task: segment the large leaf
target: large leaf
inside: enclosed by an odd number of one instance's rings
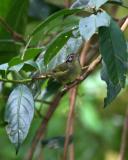
[[[79,23],[79,30],[82,37],[87,41],[91,38],[93,34],[95,34],[98,28],[102,26],[109,26],[110,22],[110,16],[105,12],[100,12],[95,15],[93,14],[90,16],[85,18],[81,18],[80,22]]]
[[[36,58],[38,54],[42,52],[44,50],[41,48],[30,48],[26,50],[25,55],[23,61],[20,56],[17,56],[11,59],[9,63],[9,67],[16,65],[17,65],[26,61]]]
[[[58,92],[58,91],[62,85],[58,82],[55,80],[50,79],[47,84],[47,86],[45,90],[44,91],[43,96],[42,94],[42,99],[46,99]]]
[[[97,9],[108,1],[109,0],[78,0],[74,3],[73,4],[71,7],[74,8],[79,8],[77,7],[81,8],[86,7],[93,8]]]
[[[27,20],[27,14],[28,4],[28,0],[12,0],[14,1],[8,0],[2,0],[2,2],[0,4],[0,16],[2,16],[6,23],[11,27],[13,31],[16,31],[21,34],[24,34],[25,29]],[[18,54],[20,49],[21,45],[16,43],[11,39],[13,39],[11,34],[6,31],[8,30],[3,27],[1,27],[0,30],[0,47],[0,58],[2,63],[9,60],[12,57]]]
[[[5,113],[5,120],[8,124],[6,127],[7,135],[8,133],[9,138],[11,141],[15,146],[17,150],[17,152],[19,148],[22,143],[26,137],[28,133],[32,119],[33,119],[34,111],[34,102],[32,94],[28,88],[28,87],[24,85],[20,85],[14,89],[11,93],[7,102]]]
[[[55,36],[55,40],[54,38],[53,41],[49,44],[44,56],[44,63],[46,64],[50,63],[49,62],[58,52],[65,44],[72,35],[72,30],[67,30],[69,31],[65,31],[61,33],[56,37]]]
[[[125,65],[127,61],[127,48],[125,40],[122,32],[116,23],[112,19],[109,27],[103,27],[99,28],[99,35],[100,51],[102,55],[104,61],[107,68],[108,74],[110,79],[114,85],[118,85],[119,83],[123,88],[125,83],[125,78],[126,70]]]
[[[105,107],[113,101],[117,96],[121,90],[121,88],[120,84],[114,85],[111,81],[108,75],[106,66],[104,62],[103,61],[103,66],[101,72],[101,79],[105,81],[107,85],[107,96],[104,100],[104,107]]]
[[[59,11],[55,13],[50,16],[44,21],[41,23],[32,31],[31,36],[33,36],[41,31],[43,31],[46,27],[47,29],[47,27],[49,24],[50,23],[56,19],[60,17],[62,17],[74,14],[82,11],[80,9],[76,9],[68,10],[70,9],[65,9],[60,11]]]

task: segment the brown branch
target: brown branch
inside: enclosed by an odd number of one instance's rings
[[[89,49],[90,51],[90,41],[89,41],[85,43],[81,52],[80,60],[81,66],[84,66],[86,63],[87,57],[86,59]]]
[[[15,41],[22,42],[25,46],[26,43],[22,35],[14,31],[13,30],[5,20],[1,17],[0,18],[0,24],[4,27],[6,31],[10,33],[12,37]]]
[[[67,124],[65,140],[64,147],[63,160],[66,160],[67,159],[67,155],[69,140],[70,136],[73,135],[73,129],[74,115],[75,106],[76,96],[77,90],[77,86],[73,87],[75,88],[70,89],[70,105],[68,117]],[[73,159],[74,157],[72,153],[72,155],[72,160],[75,160]]]
[[[125,117],[123,129],[122,134],[121,147],[120,149],[119,160],[125,160],[126,147],[127,143],[128,135],[128,108],[126,111],[126,116]]]
[[[33,139],[31,147],[28,153],[28,157],[25,159],[29,160],[32,160],[33,155],[37,145],[38,145],[39,141],[44,135],[45,130],[48,123],[51,117],[56,109],[56,108],[58,105],[61,99],[64,95],[66,93],[64,90],[63,92],[59,92],[54,98],[51,104],[50,105],[45,117],[42,121],[40,126],[35,135],[34,139]]]
[[[71,0],[64,0],[64,4],[65,8],[69,8],[71,3]]]
[[[123,31],[126,30],[127,26],[128,28],[128,18],[126,18],[126,19],[122,26],[121,27],[122,32]]]

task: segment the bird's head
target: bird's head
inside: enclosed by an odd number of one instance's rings
[[[66,63],[70,63],[74,61],[74,60],[78,60],[79,57],[78,54],[75,54],[73,53],[69,55],[66,57]]]

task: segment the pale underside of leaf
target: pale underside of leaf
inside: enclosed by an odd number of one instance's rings
[[[20,85],[14,89],[10,95],[6,106],[5,116],[5,120],[8,124],[6,127],[7,135],[8,133],[9,138],[14,145],[15,145],[16,149],[19,149],[20,146],[26,137],[28,133],[32,119],[33,119],[34,111],[34,102],[33,97],[30,91],[27,87],[28,86],[22,85]]]
[[[106,27],[110,25],[110,16],[105,12],[100,12],[95,15],[93,14],[90,16],[85,18],[81,18],[80,22],[79,23],[79,28],[80,34],[85,40],[86,41],[87,41],[97,32],[98,28],[102,26],[106,26]]]

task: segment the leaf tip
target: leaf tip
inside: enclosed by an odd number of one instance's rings
[[[15,148],[16,150],[16,154],[17,156],[20,148],[20,144],[18,144],[18,146],[17,144]]]

